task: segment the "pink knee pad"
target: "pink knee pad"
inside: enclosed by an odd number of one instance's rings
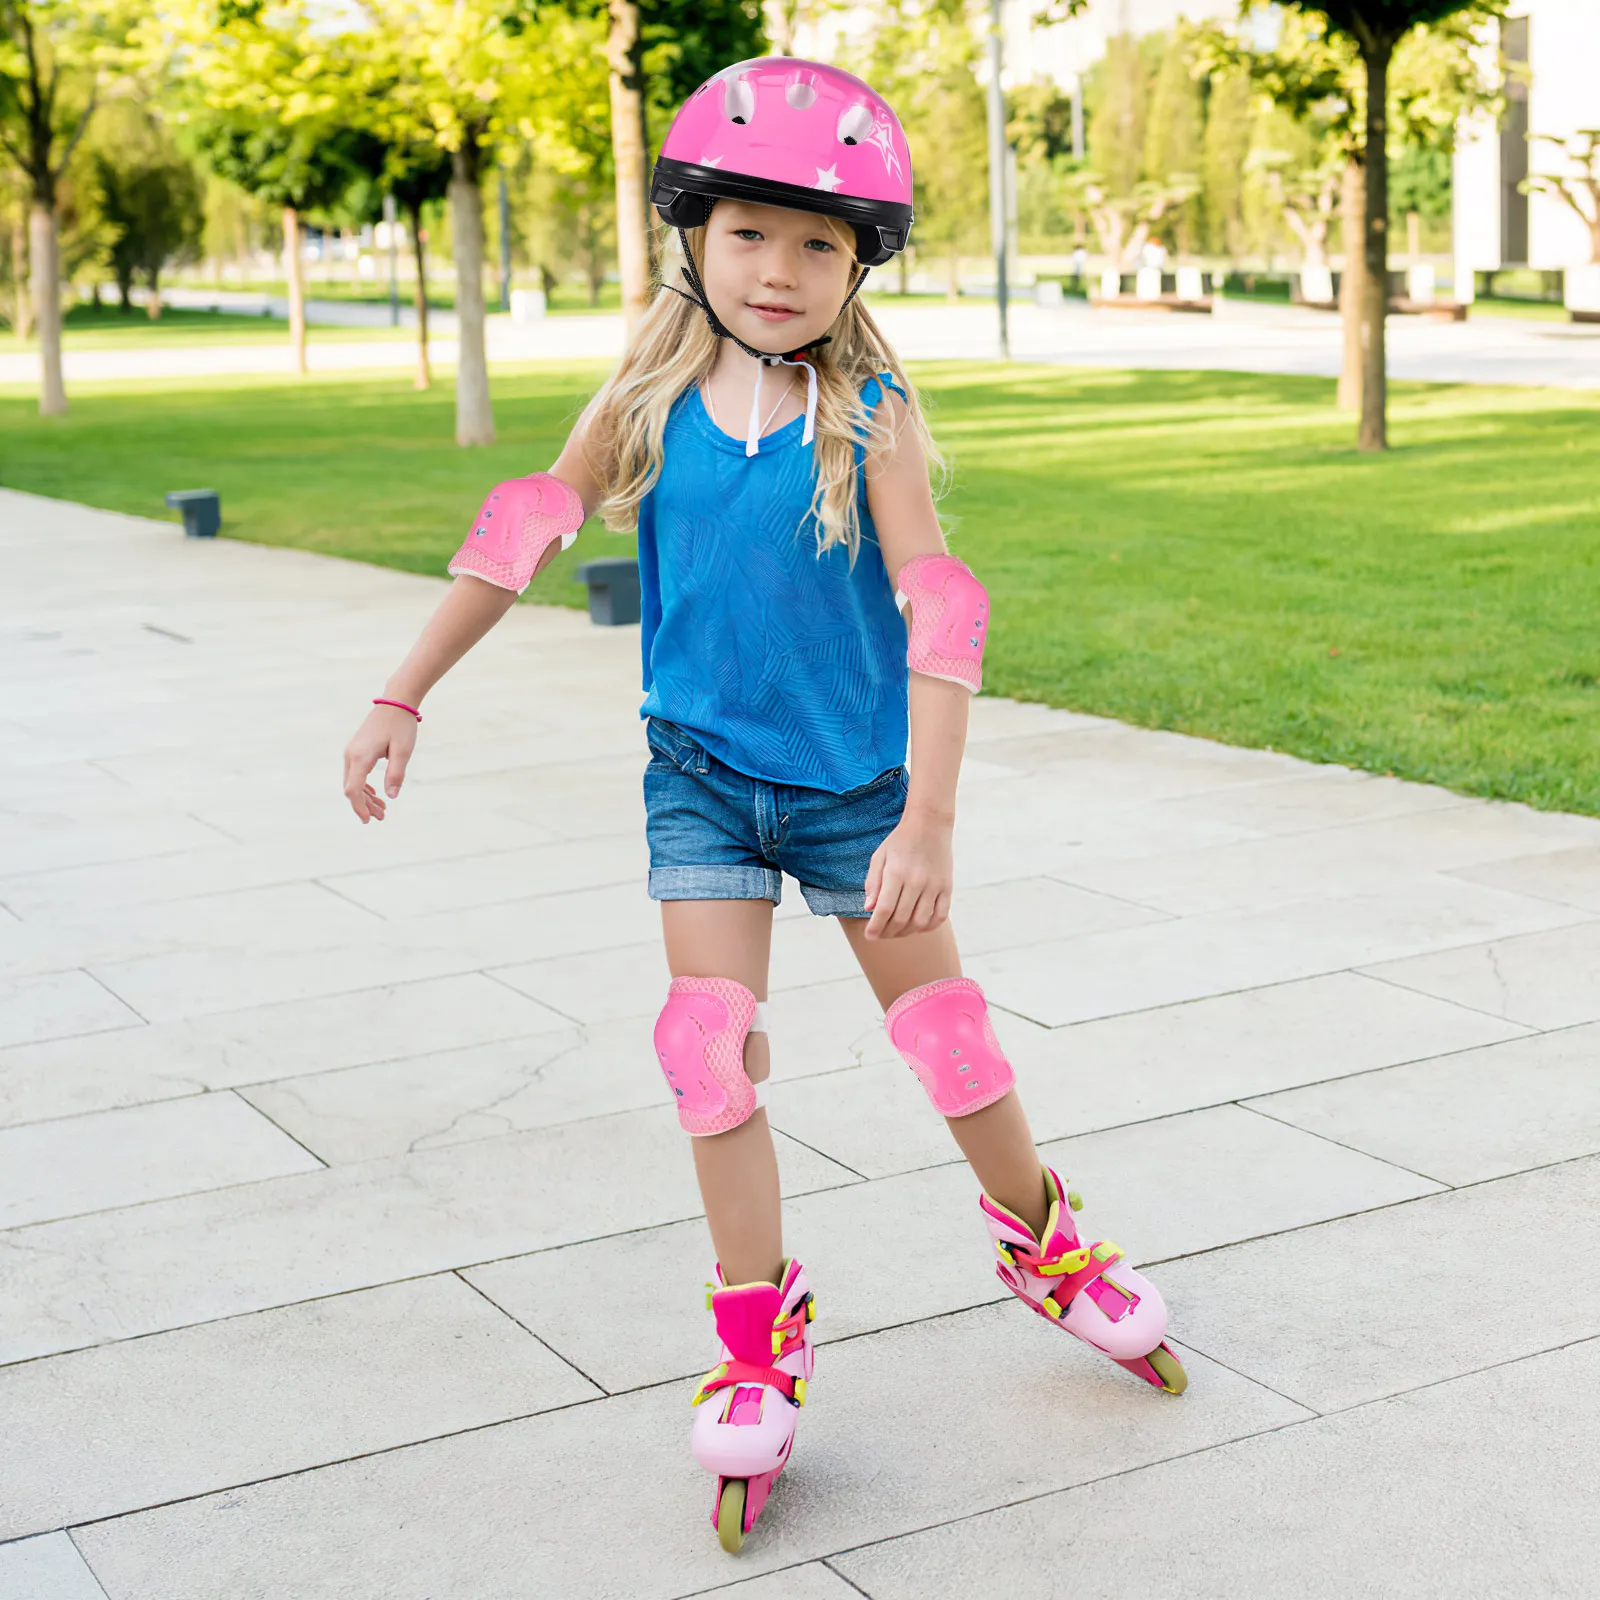
[[[748,1032],[765,1030],[764,1006],[747,987],[732,979],[683,976],[672,978],[667,999],[654,1028],[654,1044],[666,1081],[673,1092],[684,1131],[696,1137],[726,1132],[744,1123],[765,1100],[765,1084],[752,1084],[744,1069],[744,1044]]]
[[[994,1035],[981,987],[969,977],[940,979],[907,992],[890,1007],[884,1022],[892,1042],[917,1075],[937,1110],[948,1118],[969,1114],[1000,1100],[1014,1085],[1014,1074]]]

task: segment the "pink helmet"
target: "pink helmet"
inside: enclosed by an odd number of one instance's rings
[[[911,160],[904,133],[892,108],[862,80],[836,67],[794,58],[765,56],[726,67],[695,90],[675,117],[654,168],[650,197],[667,223],[680,228],[703,225],[717,199],[737,199],[833,215],[855,227],[858,260],[865,267],[880,265],[905,247],[913,218]]]

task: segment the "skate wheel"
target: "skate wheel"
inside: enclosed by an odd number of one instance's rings
[[[1175,1395],[1183,1394],[1187,1386],[1187,1376],[1177,1357],[1166,1344],[1162,1343],[1145,1358],[1160,1380],[1161,1386],[1166,1392]]]
[[[719,1496],[716,1517],[717,1534],[722,1548],[730,1554],[737,1553],[741,1548],[745,1532],[744,1522],[747,1499],[747,1481],[738,1477],[724,1480]]]

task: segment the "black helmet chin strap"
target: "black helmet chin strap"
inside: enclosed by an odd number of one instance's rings
[[[725,327],[712,308],[703,285],[696,271],[685,230],[681,226],[677,229],[682,249],[684,274],[694,293],[690,294],[666,282],[662,286],[688,300],[702,310],[713,333],[720,338],[726,338],[759,363],[746,442],[746,455],[751,456],[758,454],[760,421],[758,410],[762,373],[766,367],[780,365],[803,366],[807,374],[807,399],[802,444],[810,444],[814,437],[817,396],[817,379],[814,365],[805,357],[832,339],[828,334],[782,354],[761,351],[744,342]],[[840,307],[841,314],[859,292],[870,268],[860,267],[856,278]]]

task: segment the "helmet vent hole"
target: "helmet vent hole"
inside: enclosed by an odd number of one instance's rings
[[[866,106],[853,105],[840,116],[837,128],[838,140],[848,146],[857,145],[870,135],[874,122],[873,114]]]
[[[755,107],[755,99],[752,87],[745,79],[741,78],[726,83],[722,110],[733,124],[746,125],[752,120]]]
[[[792,108],[799,110],[808,109],[816,100],[816,91],[808,81],[793,81],[787,85],[785,92],[786,103]]]

